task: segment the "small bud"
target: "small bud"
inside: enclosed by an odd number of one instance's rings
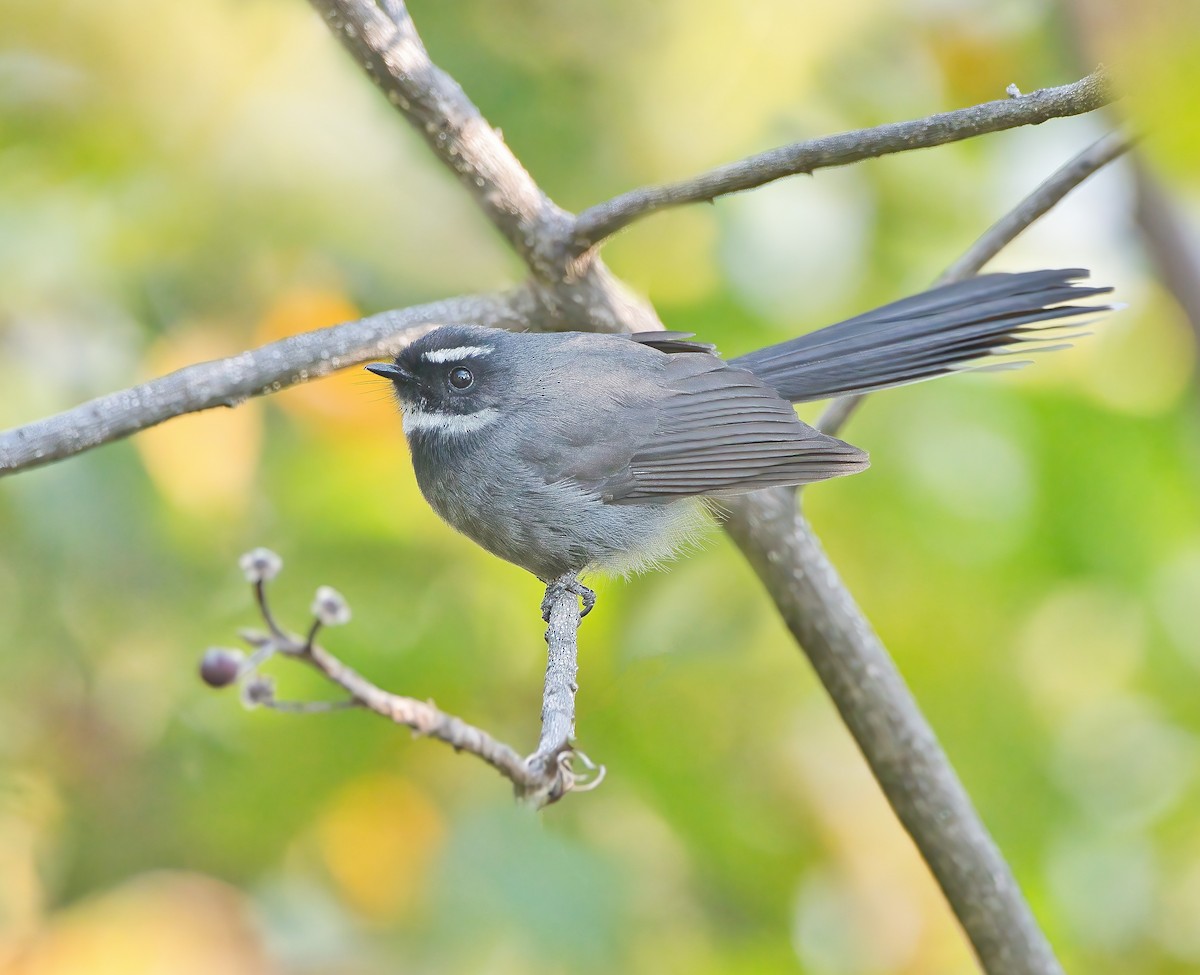
[[[276,553],[263,547],[259,547],[241,556],[239,566],[243,572],[247,581],[252,583],[269,582],[277,576],[282,567],[282,560]]]
[[[317,591],[311,609],[317,620],[324,626],[334,626],[347,623],[351,617],[351,611],[345,599],[338,591],[328,586],[320,586]]]
[[[242,700],[244,705],[249,708],[271,703],[274,699],[274,682],[268,677],[260,674],[256,674],[244,683],[242,690]]]
[[[238,679],[245,657],[239,650],[212,647],[205,652],[201,661],[199,671],[202,680],[210,686],[216,688],[228,686]]]

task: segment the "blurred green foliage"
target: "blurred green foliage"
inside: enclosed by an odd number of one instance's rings
[[[945,973],[974,970],[947,909],[749,570],[721,535],[665,573],[601,586],[599,609],[583,628],[579,742],[610,770],[602,789],[549,809],[540,825],[511,808],[505,784],[482,766],[358,712],[308,717],[249,711],[195,679],[199,651],[254,620],[236,556],[263,543],[286,558],[274,592],[285,619],[299,627],[317,584],[336,585],[356,612],[328,645],[383,686],[428,698],[514,742],[534,742],[543,663],[537,583],[444,529],[418,497],[386,389],[356,372],[223,413],[185,419],[0,485],[0,968],[22,973],[299,973],[603,971]],[[963,377],[879,395],[847,433],[873,453],[871,472],[808,491],[806,506],[837,564],[909,680],[1070,970],[1100,974],[1192,972],[1200,963],[1200,712],[1200,427],[1193,332],[1153,275],[1131,222],[1129,172],[1121,165],[1095,179],[1002,255],[996,267],[1088,266],[1130,306],[1078,346],[1018,375]],[[360,314],[515,281],[518,264],[301,2],[9,1],[0,16],[0,422],[10,427],[159,372]],[[1072,79],[1092,60],[1116,64],[1153,133],[1145,151],[1194,227],[1200,195],[1192,98],[1199,32],[1182,28],[1173,5],[1058,8],[1045,0],[992,4],[851,0],[837,4],[511,0],[423,1],[412,9],[434,58],[455,74],[555,200],[577,209],[631,186],[677,177],[784,141],[906,117]],[[665,321],[738,353],[923,287],[983,229],[1107,124],[1093,116],[819,174],[641,222],[605,250],[614,269],[655,302]],[[300,698],[329,693],[309,675],[281,668],[281,690]]]

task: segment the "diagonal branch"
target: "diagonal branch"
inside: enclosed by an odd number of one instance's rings
[[[1061,167],[980,236],[962,256],[948,267],[935,281],[935,286],[963,280],[976,274],[1005,247],[1067,195],[1099,170],[1127,152],[1135,145],[1137,138],[1111,132],[1083,150]],[[819,430],[832,436],[838,433],[865,399],[865,394],[837,397],[828,405],[815,424]]]
[[[1188,221],[1186,208],[1178,206],[1170,197],[1161,182],[1142,160],[1138,160],[1134,168],[1135,203],[1134,214],[1141,235],[1161,281],[1175,299],[1197,338],[1200,339],[1200,240]]]
[[[776,148],[717,168],[685,181],[635,189],[584,210],[576,219],[571,245],[575,253],[584,253],[638,218],[665,208],[713,200],[720,196],[750,189],[784,177],[852,163],[877,156],[936,146],[1058,118],[1088,113],[1113,100],[1106,76],[1100,70],[1077,82],[918,119],[841,133]]]
[[[991,975],[1062,975],[1062,970],[1021,893],[1013,875],[889,654],[842,582],[805,519],[798,514],[793,490],[776,489],[735,500],[727,529],[760,578],[787,625],[809,659],[862,752],[887,799],[924,858],[965,931],[984,971]]]
[[[1066,196],[1098,171],[1130,150],[1138,141],[1136,137],[1116,132],[1107,134],[1080,152],[1057,170],[977,239],[960,258],[950,265],[937,279],[935,285],[946,284],[973,276],[1030,226],[1060,202]]]
[[[373,0],[311,0],[312,4],[363,69],[430,146],[437,157],[447,164],[496,228],[539,277],[554,279],[559,273],[558,264],[540,251],[544,244],[559,237],[572,218],[548,198],[452,77],[433,64],[402,1],[389,2],[386,14]]]
[[[652,306],[628,290],[595,254],[574,254],[568,246],[575,218],[549,199],[455,80],[431,61],[402,0],[387,0],[386,13],[372,0],[309,0],[387,98],[425,140],[436,158],[451,171],[528,267],[533,277],[526,285],[543,308],[572,327],[611,332],[657,330],[663,327]]]
[[[233,357],[196,364],[128,389],[99,397],[67,411],[0,433],[0,476],[56,461],[121,438],[180,415],[222,406],[234,407],[249,398],[270,393],[375,358],[393,355],[424,328],[441,323],[480,323],[509,328],[525,327],[517,292],[449,299],[382,314],[286,338]]]

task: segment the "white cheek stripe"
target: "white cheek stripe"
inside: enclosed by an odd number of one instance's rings
[[[410,436],[417,432],[431,432],[449,436],[457,436],[478,431],[496,421],[500,415],[499,410],[489,407],[470,414],[458,414],[427,411],[405,406],[403,416],[403,428],[406,434]]]
[[[474,346],[461,346],[452,348],[434,349],[422,353],[420,358],[432,363],[442,363],[461,360],[467,358],[489,356],[493,351],[492,347]]]

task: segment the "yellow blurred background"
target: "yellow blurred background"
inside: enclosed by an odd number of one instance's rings
[[[255,621],[236,557],[262,544],[286,558],[275,596],[286,621],[298,628],[317,584],[337,586],[356,615],[327,645],[384,687],[428,698],[516,743],[535,741],[543,663],[538,583],[451,534],[419,499],[386,385],[354,370],[238,408],[183,418],[124,442],[0,483],[0,972],[28,975],[601,971],[949,975],[975,969],[948,911],[821,691],[745,565],[721,534],[666,573],[601,586],[599,608],[583,628],[579,744],[609,768],[604,786],[530,819],[512,808],[505,783],[480,764],[356,712],[306,717],[247,710],[195,678],[200,651]],[[806,507],[833,557],[913,688],[1071,972],[1170,975],[1200,969],[1200,428],[1194,328],[1161,282],[1134,213],[1133,168],[1122,162],[1092,180],[1000,256],[996,269],[1087,266],[1128,305],[1087,339],[1017,375],[961,377],[878,395],[846,432],[873,454],[870,472],[808,491]],[[1117,110],[826,172],[640,222],[605,249],[612,268],[655,303],[668,327],[696,332],[731,356],[926,287],[980,232],[1068,158],[1125,116],[1147,132],[1142,158],[1194,242],[1200,240],[1200,129],[1195,116],[1200,40],[1194,5],[960,0],[844,0],[839,4],[516,0],[415,1],[411,10],[434,58],[456,76],[549,194],[571,209],[792,140],[929,113],[1075,79],[1104,60],[1130,95]],[[0,9],[0,426],[9,427],[186,364],[375,311],[518,281],[521,268],[465,197],[301,1],[8,0]],[[329,693],[309,675],[279,668],[281,692],[302,699]]]

